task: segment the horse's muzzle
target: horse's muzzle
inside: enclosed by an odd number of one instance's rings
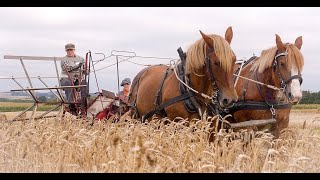
[[[224,108],[227,108],[232,107],[237,100],[235,99],[231,99],[225,98],[220,101],[220,106]]]

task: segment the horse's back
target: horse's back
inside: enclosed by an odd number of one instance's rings
[[[132,84],[131,92],[133,93],[137,90],[138,86],[141,86],[141,82],[143,84],[150,83],[150,79],[153,80],[159,79],[158,78],[162,75],[159,75],[163,72],[164,73],[168,67],[169,66],[163,65],[155,65],[142,69],[134,78]]]

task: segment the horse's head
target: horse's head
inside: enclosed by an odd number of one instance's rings
[[[277,50],[273,64],[273,68],[275,76],[275,80],[280,84],[289,100],[289,102],[293,104],[297,104],[301,100],[302,96],[301,86],[302,80],[301,72],[303,67],[304,61],[303,57],[300,51],[302,44],[302,36],[298,37],[295,42],[295,44],[288,44],[290,43],[283,44],[280,37],[277,34],[276,37]]]
[[[233,79],[233,69],[235,64],[236,58],[230,46],[231,41],[233,36],[232,28],[230,26],[226,31],[225,38],[215,35],[207,35],[200,31],[202,38],[200,41],[204,41],[202,50],[204,54],[204,66],[205,72],[208,78],[211,82],[213,90],[212,96],[216,98],[217,102],[222,108],[226,108],[231,106],[237,101],[238,97],[234,86]]]

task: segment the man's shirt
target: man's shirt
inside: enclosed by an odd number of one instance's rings
[[[84,61],[85,60],[81,57],[77,55],[74,57],[70,57],[66,56],[62,58],[61,63],[62,72],[61,73],[61,77],[65,77],[68,78],[67,70],[69,73],[70,77],[74,78],[80,75],[81,69],[81,64],[83,67]]]

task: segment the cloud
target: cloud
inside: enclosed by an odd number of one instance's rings
[[[216,7],[193,8],[189,7],[153,8],[114,7],[106,8],[60,8],[0,8],[0,23],[3,25],[0,30],[0,57],[6,54],[44,56],[65,56],[64,45],[70,42],[76,43],[78,54],[84,57],[86,52],[90,49],[93,53],[102,52],[109,56],[112,50],[121,50],[132,51],[141,56],[153,56],[178,58],[177,48],[181,46],[186,51],[189,46],[201,37],[199,29],[208,34],[217,34],[223,37],[227,28],[232,25],[234,34],[231,45],[238,59],[244,58],[249,59],[253,54],[260,55],[261,51],[275,45],[275,34],[279,34],[284,42],[289,42],[293,43],[298,36],[303,36],[302,52],[305,58],[305,67],[302,73],[304,78],[303,89],[320,90],[320,85],[314,83],[314,77],[320,76],[318,59],[318,47],[320,27],[315,21],[320,18],[320,8],[307,8],[289,7],[277,8],[257,7],[253,8],[235,7],[226,8]],[[98,79],[103,89],[117,90],[116,68],[114,66],[97,73]],[[0,76],[17,75],[23,75],[22,68],[18,61],[0,59]],[[35,75],[55,75],[55,69],[51,62],[43,63],[27,61],[29,72]],[[132,78],[144,67],[135,65],[128,62],[120,63],[120,78],[128,77]],[[140,63],[150,64],[169,63],[169,60],[142,59],[135,58],[131,60]],[[96,68],[100,68],[116,62],[114,57],[98,64]],[[15,84],[6,82],[0,87],[0,91],[7,91]],[[94,61],[102,57],[101,56],[93,54]],[[92,79],[92,89],[96,86]]]

